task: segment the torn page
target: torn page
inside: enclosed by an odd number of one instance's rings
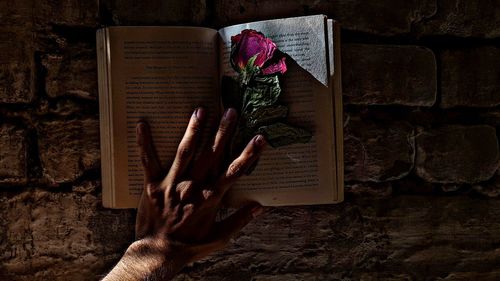
[[[219,30],[221,41],[221,75],[234,76],[234,71],[231,67],[229,61],[231,42],[231,36],[238,34],[245,29],[253,29],[261,32],[275,42],[279,50],[290,56],[301,67],[307,71],[323,85],[328,86],[328,75],[327,46],[325,36],[325,21],[326,17],[323,15],[310,16],[261,21],[231,26]]]

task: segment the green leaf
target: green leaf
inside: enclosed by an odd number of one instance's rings
[[[301,128],[295,127],[282,123],[273,123],[275,124],[260,127],[257,132],[263,134],[270,145],[274,148],[291,144],[296,143],[306,143],[310,141],[312,134],[306,130]]]
[[[286,106],[278,105],[274,105],[272,106],[260,107],[247,115],[246,120],[246,125],[251,128],[257,128],[264,125],[271,124],[280,120],[285,119],[288,113],[288,109]]]
[[[276,103],[281,93],[281,89],[279,84],[278,75],[262,77],[256,77],[254,81],[246,87],[243,99],[243,103],[242,114],[247,114],[252,112],[260,107],[265,107],[270,106]]]
[[[254,63],[258,55],[259,54],[256,54],[249,59],[245,67],[242,71],[239,76],[240,81],[242,85],[247,85],[257,73],[261,72],[260,71],[259,67],[254,66]]]

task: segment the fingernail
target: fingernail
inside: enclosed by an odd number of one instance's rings
[[[197,119],[202,120],[205,116],[205,112],[204,108],[200,107],[198,107],[194,112],[193,114]]]
[[[145,124],[142,122],[138,122],[136,126],[136,132],[139,136],[140,135],[144,134]]]
[[[255,218],[259,216],[264,212],[264,208],[263,207],[259,205],[259,206],[254,207],[251,211],[253,218]]]
[[[254,143],[258,146],[263,146],[265,144],[265,140],[263,136],[262,135],[258,135],[254,137]]]
[[[236,119],[237,113],[236,115],[236,110],[233,108],[229,108],[225,110],[223,117],[226,121],[234,121]]]

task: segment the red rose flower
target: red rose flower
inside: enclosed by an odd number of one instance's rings
[[[261,74],[268,75],[279,72],[283,73],[287,70],[285,62],[285,58],[282,53],[276,52],[277,48],[275,43],[261,33],[254,30],[246,29],[239,34],[231,37],[231,55],[230,60],[233,67],[237,72],[255,72],[256,70],[261,70]]]

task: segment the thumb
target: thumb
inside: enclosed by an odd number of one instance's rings
[[[241,208],[224,220],[219,223],[219,230],[218,230],[214,241],[204,244],[190,247],[189,251],[192,261],[198,260],[207,256],[216,251],[223,249],[238,232],[257,216],[263,213],[264,209],[259,203],[253,203]]]
[[[246,225],[259,215],[263,213],[264,209],[260,204],[256,203],[252,203],[241,208],[224,220],[220,222],[220,237],[228,241],[233,237],[237,235]]]

